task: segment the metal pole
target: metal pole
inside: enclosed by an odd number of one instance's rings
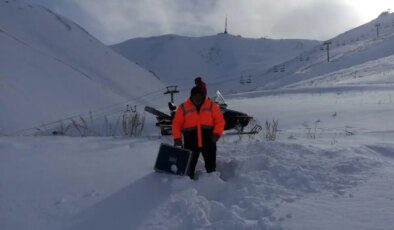
[[[379,36],[379,30],[381,25],[382,24],[379,23],[375,24],[377,35],[378,38]]]
[[[330,62],[329,47],[330,49],[331,41],[327,41],[322,44],[325,45],[326,45],[327,57],[327,62]]]
[[[329,46],[328,44],[326,49],[327,51],[327,62],[330,62],[329,50]]]

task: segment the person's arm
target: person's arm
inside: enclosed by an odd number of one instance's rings
[[[223,117],[223,115],[218,106],[215,102],[212,106],[212,112],[214,123],[213,137],[215,142],[218,140],[223,133],[225,125],[225,121]]]
[[[182,145],[182,135],[181,131],[184,121],[183,111],[182,110],[180,106],[179,106],[175,114],[174,118],[172,122],[172,134],[174,141],[175,145],[180,146]]]

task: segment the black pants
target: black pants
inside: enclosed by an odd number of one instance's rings
[[[184,140],[185,148],[191,150],[193,153],[190,165],[189,166],[189,174],[188,172],[189,177],[193,179],[194,177],[196,165],[197,165],[200,153],[201,153],[204,159],[205,164],[205,168],[208,173],[216,171],[216,143],[212,142],[212,130],[202,130],[202,141],[203,147],[199,149],[198,145],[197,132],[192,131],[190,132],[184,133]]]
[[[192,151],[193,153],[191,161],[189,168],[189,177],[193,179],[194,177],[196,165],[197,165],[200,153],[200,151],[204,159],[205,164],[205,168],[208,173],[213,172],[216,170],[216,144],[212,144],[209,149],[207,148],[201,148],[197,150]]]

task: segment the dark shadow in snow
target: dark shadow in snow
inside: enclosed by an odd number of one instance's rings
[[[370,149],[386,157],[393,158],[394,158],[394,148],[390,147],[378,146],[366,146]]]
[[[74,217],[72,226],[67,228],[70,230],[81,230],[92,229],[96,230],[121,229],[137,229],[149,215],[150,212],[155,209],[170,196],[171,190],[171,185],[170,181],[164,182],[163,178],[167,178],[171,177],[170,175],[151,173],[117,192]]]
[[[218,159],[217,162],[217,167],[216,169],[219,173],[220,171],[220,178],[224,181],[226,181],[236,176],[237,164],[238,163],[234,160],[226,161]]]

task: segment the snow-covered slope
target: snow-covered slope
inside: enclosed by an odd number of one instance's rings
[[[380,91],[368,89],[363,91],[316,93],[277,93],[254,97],[244,96],[228,100],[229,107],[246,112],[261,121],[279,119],[280,132],[277,141],[265,141],[264,134],[240,137],[232,135],[222,137],[218,143],[217,164],[218,173],[206,174],[202,162],[198,163],[198,180],[193,181],[186,177],[174,176],[152,172],[160,143],[172,143],[171,137],[150,137],[128,138],[91,137],[83,138],[57,137],[0,137],[0,229],[24,230],[59,229],[65,230],[152,229],[258,229],[279,230],[284,229],[321,230],[343,229],[350,230],[393,229],[394,195],[393,191],[394,177],[394,122],[388,122],[394,116],[393,89]]]
[[[393,75],[394,77],[394,55],[392,55],[387,57],[381,58],[358,65],[343,69],[330,73],[326,74],[293,84],[288,86],[288,88],[299,87],[316,87],[339,86],[355,86],[372,87],[370,86],[393,84],[394,82]]]
[[[276,88],[286,86],[303,80],[312,79],[321,75],[327,74],[375,60],[390,56],[394,54],[394,13],[383,12],[377,19],[346,32],[330,40],[331,42],[330,49],[330,63],[327,62],[327,51],[325,46],[321,45],[316,47],[309,51],[305,52],[296,58],[283,63],[272,69],[266,72],[262,71],[259,78],[259,82],[260,88]],[[283,72],[277,71],[278,67],[286,70]],[[379,37],[377,34],[377,25],[379,25]]]
[[[330,40],[330,63],[327,62],[327,56],[326,47],[316,41],[296,40],[247,39],[227,34],[219,34],[214,36],[195,38],[184,37],[173,35],[169,35],[157,37],[132,39],[117,45],[113,46],[116,51],[154,73],[164,82],[170,84],[177,84],[183,86],[192,84],[192,79],[197,75],[205,76],[210,93],[214,93],[218,89],[226,93],[233,92],[248,91],[258,89],[273,89],[288,86],[303,81],[338,71],[378,59],[394,55],[394,13],[383,12],[377,19],[341,34]],[[377,33],[377,24],[379,31],[379,37]],[[250,75],[251,82],[247,83]]]
[[[0,0],[0,134],[9,133],[16,130],[51,121],[79,113],[84,113],[97,108],[128,100],[158,89],[163,87],[162,83],[154,76],[123,57],[104,45],[89,34],[85,30],[66,18],[60,16],[41,6],[32,5],[27,1],[8,1]]]
[[[263,38],[259,39],[242,38],[242,37],[229,34],[218,34],[218,35],[203,37],[186,37],[174,35],[166,35],[157,37],[132,39],[113,46],[113,49],[136,63],[153,72],[164,82],[170,84],[186,85],[190,86],[197,75],[201,75],[209,84],[209,92],[214,93],[216,88],[226,92],[238,87],[241,77],[243,74],[245,82],[253,70],[257,68],[266,70],[270,67],[274,65],[290,59],[311,48],[317,45],[318,41],[302,40],[275,40]],[[256,76],[251,76],[253,82]],[[224,88],[223,83],[228,83]]]

